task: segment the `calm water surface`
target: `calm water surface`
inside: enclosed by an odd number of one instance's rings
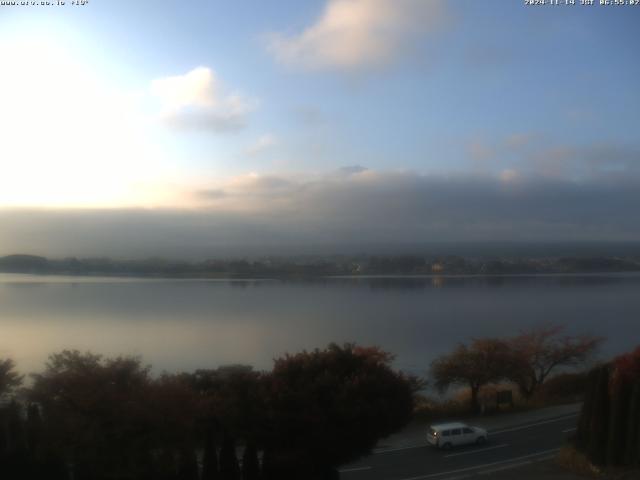
[[[397,355],[396,366],[422,374],[434,357],[475,336],[511,335],[524,328],[547,323],[563,323],[571,333],[592,333],[606,336],[607,340],[600,353],[604,357],[626,350],[640,343],[640,276],[623,274],[577,276],[327,279],[307,281],[200,281],[55,277],[0,274],[0,358],[10,356],[17,361],[21,371],[40,371],[49,353],[71,348],[106,354],[139,354],[158,371],[188,370],[237,363],[251,364],[259,368],[270,368],[273,358],[284,353],[324,346],[330,342],[352,341],[365,345],[379,345]]]

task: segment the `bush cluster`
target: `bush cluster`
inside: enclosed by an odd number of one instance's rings
[[[376,348],[363,348],[348,344],[278,358],[271,372],[257,372],[249,367],[236,366],[156,377],[136,358],[106,358],[88,353],[67,351],[51,356],[44,372],[33,375],[33,384],[22,392],[21,403],[7,386],[0,394],[13,400],[0,409],[0,479],[147,480],[242,480],[333,479],[338,477],[337,467],[369,452],[379,439],[403,427],[411,419],[416,380],[390,368],[392,356]],[[7,378],[16,378],[13,370],[7,368]]]

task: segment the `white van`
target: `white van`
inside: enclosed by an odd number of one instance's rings
[[[470,444],[484,444],[487,440],[488,434],[486,430],[478,427],[472,427],[462,423],[447,423],[443,424],[431,425],[428,430],[427,437],[427,441],[429,444],[439,448],[448,449],[455,446]]]

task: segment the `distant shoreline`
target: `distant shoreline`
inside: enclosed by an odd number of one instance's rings
[[[454,278],[458,276],[513,276],[587,274],[605,274],[631,272],[640,272],[640,256],[538,257],[478,257],[399,255],[375,256],[337,256],[306,258],[264,258],[256,260],[238,259],[213,259],[196,262],[177,261],[158,258],[139,260],[116,260],[108,258],[79,258],[51,259],[33,255],[17,254],[0,257],[0,272],[5,273],[91,277],[198,279],[242,280],[251,279],[359,278]]]
[[[486,279],[514,279],[539,278],[618,277],[622,278],[640,276],[640,270],[636,271],[618,271],[555,273],[518,273],[496,274],[479,274],[475,273],[463,274],[429,274],[355,275],[281,276],[261,277],[243,276],[195,277],[159,276],[130,274],[126,275],[116,275],[81,273],[76,274],[62,273],[10,272],[0,271],[0,275],[13,275],[20,276],[18,283],[31,283],[28,277],[45,277],[59,281],[50,283],[72,283],[76,280],[89,280],[85,283],[99,283],[103,281],[111,281],[124,283],[142,281],[224,282],[265,282],[327,280],[391,280],[425,280]],[[4,280],[0,276],[0,283]]]

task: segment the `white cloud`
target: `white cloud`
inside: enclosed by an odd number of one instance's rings
[[[173,76],[157,79],[152,82],[150,90],[151,94],[159,99],[161,107],[160,119],[168,125],[180,129],[208,130],[221,131],[237,129],[245,126],[248,114],[255,109],[256,102],[240,94],[225,94],[224,89],[216,75],[210,68],[200,66],[183,75]]]
[[[433,31],[442,23],[445,17],[444,4],[441,0],[328,0],[325,10],[317,22],[297,35],[289,36],[281,34],[271,35],[268,47],[271,52],[280,62],[309,69],[336,68],[350,70],[377,66],[387,64],[394,60],[416,36]]]
[[[3,251],[32,251],[54,256],[78,255],[83,256],[104,255],[126,257],[159,256],[204,258],[233,250],[238,256],[270,250],[287,255],[299,247],[318,252],[315,246],[323,246],[332,253],[344,251],[344,246],[357,245],[359,253],[379,245],[395,246],[446,241],[600,241],[638,240],[640,233],[640,219],[636,213],[640,198],[640,175],[629,171],[624,181],[607,177],[578,181],[537,177],[508,171],[492,176],[432,176],[413,173],[364,170],[348,175],[319,175],[311,177],[248,174],[212,185],[210,189],[191,192],[194,203],[191,208],[120,209],[98,210],[0,210],[0,222],[3,226],[0,247]]]
[[[250,156],[255,156],[260,154],[274,147],[278,144],[278,139],[272,134],[264,134],[258,138],[256,142],[249,146],[245,151],[246,154]]]

